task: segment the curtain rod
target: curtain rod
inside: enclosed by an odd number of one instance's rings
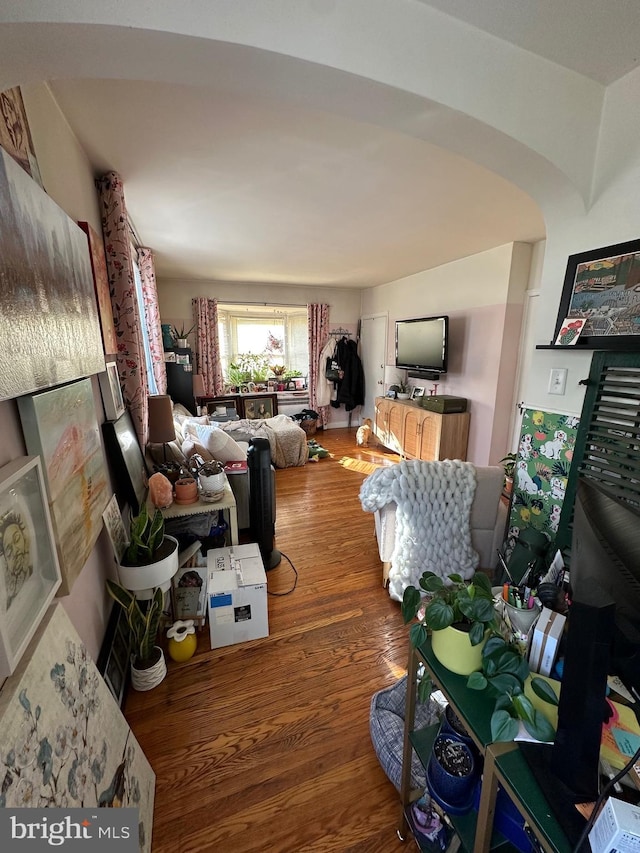
[[[260,302],[255,300],[249,301],[234,301],[226,299],[219,299],[217,303],[224,305],[231,305],[263,307],[299,307],[306,308],[308,303],[301,304],[295,303]]]

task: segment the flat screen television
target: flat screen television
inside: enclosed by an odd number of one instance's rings
[[[396,321],[395,328],[395,346],[396,368],[409,369],[410,373],[421,374],[428,378],[435,378],[447,372],[448,352],[448,316],[435,316],[422,318],[401,320]]]

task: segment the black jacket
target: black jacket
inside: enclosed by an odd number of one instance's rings
[[[344,373],[343,379],[337,383],[337,389],[336,400],[330,404],[336,408],[343,404],[348,412],[352,410],[357,406],[364,404],[364,373],[361,360],[357,353],[357,342],[344,337],[337,342],[337,360]]]

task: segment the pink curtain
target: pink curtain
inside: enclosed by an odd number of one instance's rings
[[[218,396],[222,394],[224,389],[219,342],[217,300],[199,297],[192,299],[192,303],[196,324],[197,353],[198,357],[198,371],[203,377],[205,396]]]
[[[319,364],[320,354],[329,336],[329,304],[307,304],[308,318],[309,379],[310,408],[319,413],[318,426],[323,427],[329,424],[331,406],[317,406],[317,390],[320,366]]]
[[[133,272],[132,251],[122,180],[116,172],[110,172],[97,180],[111,300],[117,339],[117,361],[119,377],[125,403],[130,413],[141,447],[145,449],[148,433],[148,388],[142,332]]]
[[[147,248],[138,248],[138,264],[141,278],[146,322],[152,362],[152,368],[159,394],[164,395],[167,389],[166,369],[164,359],[164,350],[158,301],[153,252]]]

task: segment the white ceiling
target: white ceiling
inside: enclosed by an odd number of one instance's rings
[[[391,129],[248,91],[237,82],[222,81],[214,88],[119,80],[79,80],[51,80],[50,87],[98,173],[113,169],[123,176],[129,213],[142,243],[154,250],[159,278],[364,287],[389,281],[515,240],[534,242],[545,237],[543,217],[535,202],[515,185],[460,156]],[[631,44],[619,16],[599,0],[482,0],[419,0],[606,85],[635,66],[637,39]],[[633,15],[634,33],[640,26],[640,4],[617,0],[614,11]],[[580,40],[571,37],[580,20]]]

